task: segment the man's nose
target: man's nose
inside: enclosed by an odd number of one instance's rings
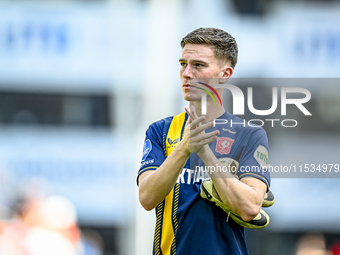
[[[191,79],[193,79],[194,78],[193,71],[190,65],[187,65],[183,72],[183,74],[182,74],[184,78]]]

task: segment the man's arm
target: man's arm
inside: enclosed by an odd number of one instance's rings
[[[157,170],[143,172],[138,178],[139,188],[139,200],[142,206],[147,210],[151,210],[154,208],[164,199],[174,186],[180,173],[182,170],[189,156],[185,152],[182,148],[181,142]]]
[[[239,180],[229,172],[215,173],[217,172],[209,174],[219,195],[224,204],[225,204],[241,217],[245,221],[250,221],[259,213],[261,208],[263,199],[267,189],[267,185],[259,179],[251,177],[245,177]],[[204,145],[201,149],[197,151],[197,155],[201,158],[206,166],[214,166],[215,170],[219,164],[221,170],[223,167],[208,145]],[[195,121],[198,117],[194,109],[188,113],[192,120],[193,118]]]
[[[261,208],[262,202],[267,189],[267,185],[259,179],[251,177],[245,177],[240,180],[234,177],[232,173],[228,172],[224,172],[220,173],[210,173],[210,177],[212,178],[215,187],[223,203],[227,205],[234,212],[241,216],[244,221],[249,221],[253,219],[259,212]],[[205,146],[198,154],[202,159],[206,166],[215,166],[219,165],[221,170],[223,167],[219,161],[211,150],[209,146]]]
[[[189,122],[188,120],[182,140],[175,149],[166,159],[156,171],[147,171],[142,173],[139,177],[139,201],[146,210],[151,210],[157,206],[169,193],[174,186],[180,173],[185,165],[191,153],[196,152],[206,145],[217,139],[216,135],[220,133],[217,131],[205,134],[203,131],[213,126],[212,122],[204,124],[200,124],[205,120],[205,117],[201,117]]]

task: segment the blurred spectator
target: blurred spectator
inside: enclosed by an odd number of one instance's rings
[[[22,221],[16,220],[11,220],[13,221],[5,222],[1,222],[0,239],[0,254],[3,255],[30,255],[27,251],[25,244],[25,231],[26,229]]]
[[[104,242],[100,235],[96,232],[91,230],[87,230],[82,233],[82,237],[81,242],[83,250],[83,254],[81,255],[99,255],[103,254],[104,250]]]
[[[12,196],[10,188],[11,184],[7,169],[0,164],[0,184],[1,188],[0,203],[0,255],[29,255],[26,251],[25,245],[25,241],[26,227],[22,219],[21,215],[22,210],[14,211],[14,215],[10,207]]]
[[[340,241],[338,241],[336,242],[330,246],[329,251],[329,255],[340,255]]]
[[[76,222],[76,211],[72,203],[63,197],[57,196],[52,196],[41,202],[40,201],[33,212],[35,215],[31,216],[29,224],[31,225],[26,234],[26,243],[30,255],[61,255],[59,254],[68,255],[76,255],[80,253],[77,250],[77,246],[79,239],[79,231]]]
[[[74,206],[67,198],[60,196],[47,196],[46,191],[42,186],[40,182],[35,182],[27,185],[14,207],[14,211],[12,219],[0,222],[0,255],[102,255],[104,248],[103,241],[98,233],[93,231],[87,232],[83,235],[77,225],[77,221],[76,210]]]
[[[322,234],[316,233],[308,233],[301,237],[301,238],[298,242],[296,251],[296,255],[326,255],[330,254],[326,251],[326,245],[325,238]]]

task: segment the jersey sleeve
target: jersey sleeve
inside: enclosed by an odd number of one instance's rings
[[[271,186],[270,185],[270,175],[268,171],[269,161],[269,156],[268,139],[266,133],[263,128],[256,128],[255,132],[250,132],[247,137],[248,141],[246,142],[239,160],[240,165],[238,171],[238,175],[239,179],[246,177],[254,177],[259,179],[266,183],[267,187]]]
[[[149,126],[148,130],[146,131],[146,135],[143,148],[143,154],[140,168],[138,172],[137,179],[137,186],[138,184],[138,178],[143,172],[151,170],[155,170],[165,161],[165,157],[163,149],[163,135],[164,123],[160,122],[156,122]]]

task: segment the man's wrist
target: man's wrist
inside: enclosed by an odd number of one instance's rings
[[[198,156],[204,161],[212,155],[215,155],[212,152],[212,151],[209,146],[210,145],[204,145],[197,153]]]
[[[189,158],[190,154],[191,154],[190,151],[190,147],[187,147],[187,145],[182,143],[179,143],[177,147],[176,148],[178,154],[179,152],[179,155],[185,157]]]

